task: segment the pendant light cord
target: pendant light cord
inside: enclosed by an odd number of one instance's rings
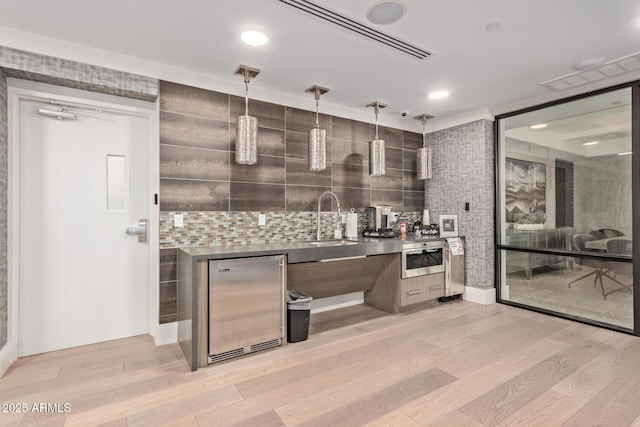
[[[246,77],[245,78],[245,115],[248,116],[248,89],[249,83]]]
[[[316,129],[319,129],[319,91],[317,88],[315,93],[316,99],[316,120],[315,125]]]
[[[376,103],[375,108],[375,140],[378,140],[378,121],[379,107]]]
[[[423,148],[426,148],[426,119],[427,118],[423,119],[422,128],[423,126]]]

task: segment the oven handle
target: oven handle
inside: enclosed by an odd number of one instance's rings
[[[424,252],[432,253],[440,251],[443,248],[431,249],[425,249],[422,248],[418,249],[404,250],[401,252],[405,255],[414,254],[420,254]]]

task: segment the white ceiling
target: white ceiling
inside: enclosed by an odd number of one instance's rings
[[[404,0],[408,13],[396,23],[381,27],[368,23],[365,15],[368,8],[379,0],[321,1],[317,3],[435,53],[430,58],[420,61],[301,13],[275,0],[214,1],[208,0],[112,0],[100,3],[86,0],[0,0],[0,26],[44,36],[37,45],[43,54],[62,40],[169,66],[158,70],[155,77],[181,81],[180,72],[210,76],[238,88],[236,93],[242,93],[242,80],[232,74],[240,63],[263,70],[251,84],[250,94],[271,93],[269,101],[298,100],[287,104],[314,109],[313,98],[303,91],[314,83],[329,88],[320,105],[337,106],[344,109],[374,115],[365,105],[377,99],[390,106],[381,112],[381,120],[409,129],[421,128],[413,116],[424,113],[434,115],[439,123],[479,111],[496,114],[620,82],[640,78],[640,71],[595,82],[564,92],[558,92],[538,84],[576,71],[574,65],[587,58],[601,57],[609,61],[640,51],[640,2],[636,0],[466,0],[444,1]],[[239,35],[244,29],[261,29],[271,38],[265,47],[250,47],[240,42]],[[24,49],[29,34],[15,32],[0,43]],[[433,90],[449,90],[450,98],[430,101],[425,95]],[[490,32],[485,27],[494,22],[502,22],[501,30]],[[408,118],[400,118],[401,111],[410,111]]]

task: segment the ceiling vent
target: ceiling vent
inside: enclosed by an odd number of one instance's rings
[[[424,49],[384,33],[346,16],[326,8],[308,0],[278,0],[282,3],[320,19],[374,41],[383,44],[409,56],[422,60],[433,54]]]
[[[562,91],[603,79],[637,71],[640,71],[640,52],[606,62],[601,65],[595,66],[556,78],[539,83],[541,85],[552,89],[556,91]]]

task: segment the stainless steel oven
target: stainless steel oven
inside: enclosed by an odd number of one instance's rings
[[[437,241],[428,241],[424,242],[416,241],[403,243],[402,256],[402,278],[407,278],[436,273],[444,272],[443,253],[446,242],[439,240]]]

